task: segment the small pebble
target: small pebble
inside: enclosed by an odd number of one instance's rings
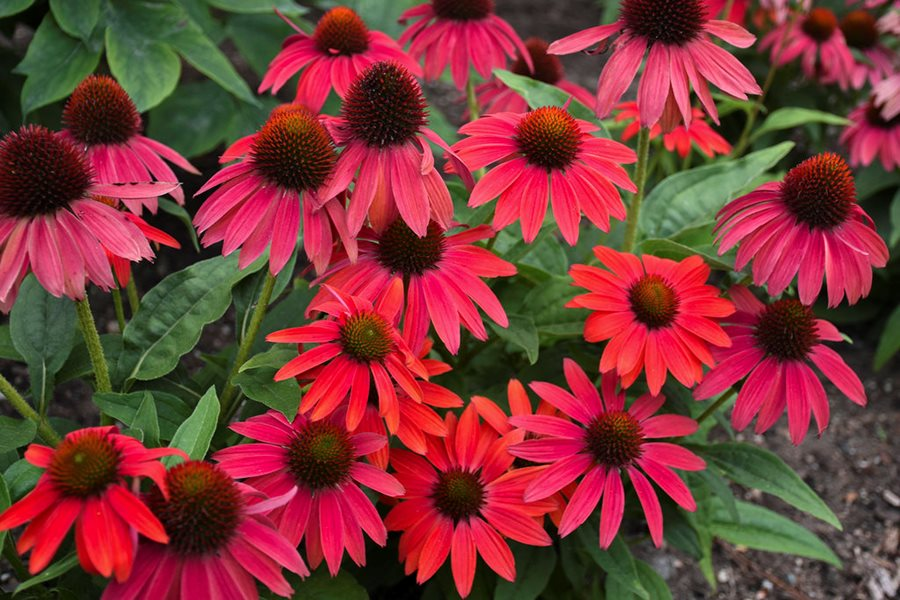
[[[889,504],[894,507],[900,507],[900,496],[899,496],[890,490],[884,490],[882,494],[885,501]]]

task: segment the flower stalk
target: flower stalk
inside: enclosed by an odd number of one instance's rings
[[[45,419],[41,418],[38,414],[4,376],[0,373],[0,392],[9,401],[12,406],[20,415],[36,424],[38,433],[45,442],[54,446],[60,442],[60,438]]]
[[[650,130],[646,127],[642,127],[639,132],[635,181],[637,188],[627,214],[626,227],[622,248],[624,252],[631,252],[635,244],[637,233],[637,227],[641,206],[644,197],[647,177],[647,165],[649,156]]]

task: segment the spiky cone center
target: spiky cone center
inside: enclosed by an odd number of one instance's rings
[[[661,328],[670,325],[678,314],[679,301],[674,289],[659,275],[652,274],[644,276],[632,285],[629,291],[629,300],[636,319],[651,329]]]
[[[628,466],[641,456],[642,451],[641,447],[644,438],[641,426],[635,418],[625,411],[614,411],[600,414],[590,423],[585,431],[585,448],[593,457],[596,464],[616,468]]]
[[[840,28],[844,36],[847,43],[850,47],[861,49],[867,49],[876,45],[879,39],[879,32],[877,28],[877,21],[874,15],[864,10],[854,10],[845,15],[840,23]]]
[[[701,0],[623,0],[620,10],[620,18],[625,24],[627,29],[634,34],[643,37],[652,43],[657,42],[668,45],[684,45],[699,37],[708,18],[705,3]]]
[[[562,64],[558,57],[547,53],[549,45],[546,41],[536,37],[532,37],[523,42],[530,56],[534,69],[532,73],[524,59],[520,54],[510,69],[513,73],[553,85],[560,81],[565,76]]]
[[[460,468],[456,468],[450,471],[440,472],[432,496],[435,506],[439,512],[457,522],[477,515],[484,504],[485,489],[477,474]]]
[[[837,18],[831,10],[822,7],[812,9],[808,14],[802,25],[802,30],[811,38],[820,43],[829,40],[839,25]]]
[[[872,100],[870,100],[866,107],[865,116],[867,123],[872,126],[883,129],[894,129],[900,122],[900,114],[896,115],[890,119],[885,119],[879,106]]]
[[[343,349],[350,357],[360,362],[366,363],[383,361],[394,348],[394,343],[391,333],[392,326],[380,314],[370,311],[348,316],[340,325],[340,342]]]
[[[420,275],[426,271],[436,268],[443,254],[446,245],[444,233],[436,223],[431,222],[424,237],[418,237],[402,219],[397,219],[380,235],[378,247],[378,261],[386,268],[395,273],[400,273],[405,276]]]
[[[369,31],[365,23],[355,11],[347,7],[339,6],[326,12],[320,19],[312,36],[317,46],[322,52],[333,53],[348,56],[365,52],[369,46]]]
[[[549,169],[565,169],[573,163],[581,146],[581,131],[575,119],[565,109],[550,106],[536,109],[526,114],[520,121],[516,128],[515,139],[520,151],[530,164]]]
[[[331,422],[325,421],[307,422],[301,430],[297,431],[287,451],[288,469],[299,483],[314,491],[335,487],[346,480],[349,476],[351,466],[354,460],[354,449],[347,432]]]
[[[350,88],[342,106],[342,115],[353,136],[370,146],[383,147],[402,144],[414,138],[418,131],[427,124],[427,104],[419,84],[406,68],[394,62],[384,61],[372,65],[359,75]]]
[[[494,0],[432,0],[432,7],[436,15],[442,19],[457,20],[462,21],[483,19],[493,13],[494,9]]]
[[[287,110],[272,116],[258,133],[254,141],[251,153],[256,169],[269,181],[286,189],[300,192],[314,190],[320,187],[332,172],[337,159],[332,139],[324,127],[312,113],[300,108],[293,110]]]
[[[780,195],[785,204],[796,219],[814,229],[830,230],[846,221],[856,200],[855,182],[849,166],[839,154],[823,153],[810,158],[788,171],[780,187]]]
[[[209,555],[224,547],[234,534],[240,522],[244,501],[236,482],[222,470],[212,464],[198,461],[189,461],[171,468],[166,475],[169,498],[165,498],[159,489],[154,486],[147,497],[147,505],[163,525],[170,539],[169,546],[181,555]]]
[[[141,131],[141,118],[136,106],[126,91],[111,77],[104,75],[90,75],[76,87],[65,106],[62,117],[63,124],[79,142],[88,145],[121,144],[126,142]]]
[[[110,485],[119,480],[119,468],[121,454],[108,433],[88,431],[76,436],[67,436],[55,449],[48,471],[49,476],[57,488],[65,495],[83,498],[101,493]]]
[[[83,151],[79,150],[73,143],[38,125],[28,125],[7,134],[0,142],[0,214],[12,218],[26,218],[53,213],[84,197],[93,179],[91,168]]]
[[[803,305],[798,299],[782,299],[767,305],[761,314],[754,333],[758,346],[768,354],[782,361],[794,361],[806,358],[814,345],[819,341],[815,316],[810,306]]]

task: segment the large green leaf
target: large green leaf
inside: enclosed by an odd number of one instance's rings
[[[142,441],[146,447],[155,447],[159,446],[160,430],[158,416],[154,396],[148,391],[144,391],[142,399],[134,418],[132,425],[134,429],[142,432]]]
[[[258,75],[262,76],[266,71],[270,62],[280,50],[282,42],[286,37],[294,32],[286,23],[271,13],[271,7],[268,7],[266,14],[237,14],[228,19],[226,30],[228,35],[237,47],[243,57]]]
[[[516,545],[514,549],[515,562],[518,575],[513,583],[500,579],[494,592],[494,600],[534,600],[540,596],[546,588],[557,562],[556,554],[552,547],[539,547],[523,545]]]
[[[760,506],[740,501],[736,503],[740,521],[734,521],[725,509],[716,510],[712,518],[711,528],[714,535],[735,545],[740,545],[759,550],[796,555],[823,561],[840,568],[841,560],[812,532],[787,518]]]
[[[235,105],[233,99],[213,81],[201,81],[181,84],[173,94],[148,113],[148,135],[170,146],[187,157],[199,156],[213,150],[224,141],[227,125],[231,120]]]
[[[248,398],[280,412],[290,419],[296,416],[301,396],[300,387],[296,380],[292,379],[276,382],[272,379],[280,366],[265,366],[242,368],[240,373],[234,378],[234,382]]]
[[[84,40],[88,40],[100,16],[101,0],[79,0],[75,3],[71,0],[50,0],[50,7],[61,29],[70,35]]]
[[[29,420],[0,416],[0,453],[2,453],[19,448],[31,442],[34,438],[36,430],[36,424]]]
[[[3,0],[0,4],[0,18],[1,18],[13,15],[23,11],[30,7],[34,2],[34,0]]]
[[[532,109],[548,106],[562,106],[571,99],[568,110],[573,117],[597,124],[598,122],[593,111],[574,98],[567,92],[556,86],[545,83],[529,77],[515,74],[506,70],[496,69],[493,74],[506,85],[523,97]]]
[[[874,357],[874,369],[881,369],[900,349],[900,306],[897,306],[891,314],[882,330]]]
[[[645,237],[666,238],[690,226],[710,221],[724,205],[785,156],[794,146],[793,142],[784,142],[776,146],[755,152],[737,160],[723,161],[674,174],[656,185],[646,198],[639,219],[639,226]]]
[[[146,417],[141,413],[141,408],[146,398],[146,394],[151,393],[153,397],[153,404],[156,412],[159,431],[159,436],[167,440],[171,439],[177,430],[191,414],[191,407],[177,396],[163,392],[155,391],[151,392],[144,391],[125,394],[115,393],[96,393],[93,397],[93,401],[103,413],[123,423],[130,428],[143,429],[141,419]]]
[[[211,387],[201,398],[190,417],[179,427],[170,443],[170,447],[180,449],[187,453],[191,460],[201,460],[205,457],[216,429],[220,407],[215,388]],[[164,462],[169,466],[179,463],[183,459],[173,456],[164,458]]]
[[[840,521],[819,496],[779,457],[766,449],[739,442],[725,442],[695,449],[721,470],[725,476],[733,481],[749,488],[754,488],[776,496],[797,508],[841,529]]]
[[[793,128],[812,123],[819,123],[842,126],[849,124],[849,120],[844,117],[821,111],[796,107],[785,107],[772,112],[761,126],[751,135],[751,141],[769,132]]]
[[[20,583],[14,592],[13,597],[26,590],[57,578],[63,575],[79,564],[78,556],[74,551],[72,553],[61,559],[55,562],[37,575]]]
[[[308,9],[291,0],[206,0],[208,4],[214,7],[231,12],[252,14],[255,13],[262,13],[272,18],[276,18],[273,11],[276,9],[287,15],[297,15],[305,13]]]
[[[595,526],[584,525],[578,529],[577,533],[583,548],[598,566],[604,570],[608,576],[616,579],[623,588],[643,599],[648,600],[650,596],[642,583],[637,571],[636,563],[626,543],[622,541],[621,536],[617,537],[607,551],[599,547]]]
[[[15,501],[20,499],[33,489],[44,470],[33,465],[23,458],[16,461],[7,468],[3,475],[7,485],[11,499]]]
[[[342,569],[335,577],[330,577],[325,569],[317,569],[312,575],[299,584],[295,584],[293,600],[367,600],[369,596],[366,589],[362,587],[348,571]]]
[[[12,341],[9,324],[4,325],[0,325],[0,359],[11,360],[22,362],[26,362],[24,358],[16,349]]]
[[[83,41],[66,35],[56,23],[52,15],[48,13],[36,31],[23,60],[16,66],[15,71],[27,76],[21,92],[22,114],[27,114],[36,109],[68,96],[81,81],[95,69],[99,61],[101,52],[98,44],[87,45]]]
[[[168,37],[168,41],[191,65],[239,99],[250,104],[258,104],[256,97],[225,56],[199,28],[191,27],[176,32]]]
[[[157,105],[174,91],[180,77],[181,63],[176,53],[168,45],[136,35],[128,28],[118,27],[114,21],[106,30],[107,59],[112,73],[133,100],[139,111],[143,112]]]
[[[539,336],[534,321],[531,316],[528,315],[508,313],[509,326],[505,328],[500,326],[493,322],[489,323],[493,330],[500,338],[516,347],[521,349],[526,355],[530,364],[534,365],[537,361],[539,352]]]
[[[734,271],[734,261],[727,261],[725,257],[719,257],[712,248],[697,249],[667,238],[650,238],[642,241],[639,246],[640,253],[647,254],[679,261],[691,256],[700,255],[711,268],[724,271]]]

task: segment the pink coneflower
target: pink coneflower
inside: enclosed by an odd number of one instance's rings
[[[648,127],[655,125],[666,111],[673,114],[679,111],[685,124],[689,124],[692,117],[690,87],[698,95],[708,115],[718,124],[718,113],[707,84],[712,83],[728,95],[747,100],[747,94],[760,94],[761,90],[748,70],[734,56],[710,41],[709,35],[716,36],[737,47],[747,48],[757,39],[744,29],[733,23],[709,18],[703,0],[622,0],[619,20],[612,24],[593,27],[554,42],[548,52],[555,54],[570,54],[602,42],[619,33],[614,49],[599,78],[596,106],[597,117],[606,117],[630,86],[648,50],[648,60],[639,86],[637,100],[641,115],[641,122]]]
[[[601,230],[608,231],[610,216],[624,221],[626,212],[618,191],[613,184],[629,191],[637,190],[621,165],[636,161],[636,153],[620,143],[590,135],[599,128],[589,122],[573,118],[563,107],[544,107],[523,114],[499,113],[483,117],[462,127],[460,132],[469,136],[454,145],[454,149],[473,171],[499,162],[474,186],[468,206],[477,207],[499,197],[493,219],[493,228],[498,231],[520,219],[524,242],[531,243],[541,229],[549,201],[563,238],[571,245],[577,244],[582,213]]]
[[[851,122],[841,134],[840,140],[850,151],[850,164],[856,167],[871,165],[877,157],[887,172],[900,168],[900,114],[889,120],[882,117],[882,112],[876,104],[873,97],[853,110],[848,117]]]
[[[575,285],[586,288],[591,292],[576,296],[566,307],[584,308],[594,311],[585,322],[585,339],[589,342],[609,341],[603,351],[599,367],[602,374],[616,370],[622,378],[623,387],[630,387],[642,371],[646,371],[647,383],[651,394],[658,395],[669,371],[684,386],[691,387],[702,379],[702,365],[712,366],[713,360],[710,350],[713,346],[730,347],[730,339],[715,321],[734,313],[732,302],[720,297],[718,288],[705,284],[711,271],[700,256],[692,256],[678,262],[645,254],[640,257],[599,246],[593,252],[606,269],[576,264],[569,270]]]
[[[141,118],[134,103],[125,90],[111,77],[104,75],[90,75],[77,86],[65,105],[62,118],[65,129],[59,134],[85,150],[98,182],[108,184],[147,181],[175,182],[179,180],[165,161],[169,161],[189,173],[200,174],[183,156],[167,146],[143,135]],[[145,205],[153,214],[157,209],[157,195],[144,198],[127,198],[122,201],[133,212],[139,214]],[[180,204],[184,204],[184,194],[179,186],[167,192]]]
[[[783,181],[764,184],[752,192],[729,203],[717,214],[716,239],[721,255],[740,242],[735,263],[736,270],[740,271],[752,260],[753,281],[758,287],[767,284],[770,296],[779,296],[798,273],[799,300],[808,305],[815,301],[825,279],[829,307],[837,306],[845,294],[850,305],[867,295],[872,286],[872,267],[884,267],[889,256],[886,244],[878,235],[871,219],[857,203],[853,176],[844,159],[834,153],[824,153],[810,158],[788,171]]]
[[[367,214],[374,229],[380,232],[399,215],[417,235],[425,237],[430,221],[435,221],[445,229],[449,228],[453,214],[453,204],[446,184],[434,165],[434,158],[428,141],[444,148],[456,171],[470,187],[473,182],[468,170],[439,136],[427,127],[426,101],[418,82],[402,65],[392,62],[379,62],[367,68],[352,84],[342,106],[341,117],[330,125],[337,144],[344,147],[336,165],[333,177],[326,186],[327,194],[334,194],[347,188],[355,178],[355,186],[348,210],[348,225],[353,236],[361,230]]]
[[[857,89],[861,88],[867,83],[874,85],[883,79],[892,75],[896,70],[898,62],[896,52],[882,43],[882,34],[880,23],[874,15],[864,10],[854,10],[843,17],[840,23],[840,28],[849,47],[857,49],[864,58],[855,64],[849,79],[850,85]],[[898,32],[890,32],[892,36]]]
[[[705,114],[699,109],[693,108],[693,117],[689,125],[680,124],[668,133],[663,134],[663,142],[666,150],[670,152],[677,151],[678,155],[683,159],[687,157],[693,144],[704,155],[711,158],[717,154],[728,155],[733,147],[707,123]],[[630,121],[622,132],[622,140],[626,141],[638,134],[641,127],[640,112],[635,102],[625,102],[617,106],[616,122]],[[662,127],[659,123],[650,128],[650,139],[656,139],[662,132]]]
[[[492,72],[495,68],[505,68],[508,59],[515,59],[517,55],[524,58],[530,71],[530,56],[518,35],[508,23],[494,14],[494,0],[432,0],[407,10],[400,16],[399,23],[404,24],[411,19],[420,19],[408,27],[398,40],[401,45],[410,42],[409,53],[417,61],[424,55],[424,75],[427,80],[435,80],[440,77],[449,63],[454,84],[458,90],[464,90],[469,80],[471,64],[483,79],[490,79]]]
[[[456,589],[462,598],[468,596],[472,588],[478,556],[503,579],[514,581],[516,577],[514,557],[504,537],[529,545],[548,546],[553,542],[540,524],[544,514],[554,507],[550,502],[527,503],[523,501],[523,493],[539,468],[511,469],[514,458],[508,451],[509,443],[522,438],[518,435],[501,437],[490,427],[479,422],[474,406],[470,404],[458,419],[454,413],[448,413],[445,419],[449,434],[445,439],[429,438],[427,456],[422,457],[403,450],[396,450],[391,454],[397,477],[407,492],[384,520],[389,531],[402,530],[399,546],[399,559],[404,562],[406,574],[417,571],[416,581],[421,584],[433,576],[449,556]]]
[[[730,8],[728,16],[723,13],[729,4],[729,0],[705,0],[708,18],[718,18],[735,23],[742,26],[744,25],[749,2],[749,0],[734,0],[730,2]]]
[[[189,461],[171,468],[165,476],[168,496],[153,488],[147,496],[147,503],[165,527],[170,539],[166,546],[145,539],[140,542],[132,575],[126,582],[109,584],[102,596],[103,600],[197,600],[203,598],[227,598],[253,600],[259,598],[255,579],[279,596],[291,597],[294,591],[282,574],[282,567],[305,578],[309,571],[294,547],[281,535],[264,515],[291,499],[291,493],[267,499],[260,493],[236,482],[218,466],[200,461]]]
[[[414,352],[421,350],[431,324],[450,352],[455,355],[459,349],[461,325],[471,332],[475,338],[483,341],[487,339],[487,332],[475,304],[500,326],[508,327],[508,319],[498,299],[481,278],[513,276],[516,272],[515,266],[499,258],[489,250],[475,246],[473,242],[490,238],[494,235],[489,226],[481,226],[449,234],[432,221],[424,237],[417,237],[402,219],[397,219],[380,234],[365,228],[359,236],[359,257],[355,264],[345,257],[340,257],[321,278],[327,285],[374,302],[379,299],[395,278],[402,278],[406,300],[405,305],[403,337]],[[321,291],[309,306],[308,311],[314,311],[319,301],[333,299],[327,291]]]
[[[811,308],[790,297],[764,306],[746,287],[734,286],[729,293],[738,310],[725,328],[734,341],[731,347],[714,351],[719,364],[710,371],[693,393],[697,401],[710,398],[723,392],[742,379],[747,377],[738,394],[732,415],[732,424],[736,430],[743,430],[757,414],[756,434],[770,429],[787,407],[790,438],[797,446],[807,434],[811,413],[817,422],[819,436],[827,428],[829,419],[829,403],[824,388],[810,365],[810,361],[843,393],[858,405],[865,406],[867,401],[864,388],[858,377],[835,351],[820,342],[839,342],[844,341],[837,329],[827,321],[816,319]]]
[[[352,83],[362,71],[373,63],[386,60],[395,60],[419,78],[422,74],[419,64],[410,58],[394,40],[382,32],[370,30],[356,12],[348,7],[338,6],[326,12],[320,19],[312,35],[307,34],[285,19],[297,33],[287,38],[277,56],[272,60],[259,88],[259,94],[270,89],[274,95],[297,72],[303,70],[298,81],[295,101],[304,105],[316,112],[321,110],[332,88],[340,98],[345,98]]]
[[[422,390],[416,378],[428,379],[427,370],[401,337],[397,325],[403,301],[402,281],[395,279],[374,305],[369,301],[326,286],[333,297],[331,302],[318,304],[317,310],[325,313],[332,318],[268,334],[266,339],[271,342],[299,344],[318,343],[315,348],[301,351],[299,356],[286,363],[275,375],[276,381],[298,376],[305,379],[308,372],[317,368],[315,379],[301,400],[300,414],[310,413],[312,420],[323,419],[346,403],[347,429],[355,430],[363,416],[369,398],[370,384],[373,378],[379,401],[380,413],[386,420],[391,431],[397,431],[400,416],[398,400],[394,388],[395,381],[414,401],[422,402]]]
[[[139,216],[130,212],[123,212],[124,216],[135,225],[149,242],[153,242],[157,246],[162,245],[172,248],[179,249],[180,245],[177,240],[162,230],[152,226]],[[131,277],[131,261],[117,256],[105,249],[107,257],[114,272],[119,287],[127,286]],[[120,206],[116,200],[103,197],[95,197],[100,201],[114,207]]]
[[[0,142],[0,304],[8,306],[14,298],[23,277],[30,271],[47,291],[57,297],[65,295],[78,301],[84,297],[86,280],[104,289],[114,288],[115,282],[104,250],[131,262],[153,258],[153,253],[144,234],[123,212],[94,198],[132,199],[158,196],[173,191],[179,184],[155,182],[107,184],[97,182],[85,154],[70,141],[40,126],[28,125],[6,135]]]
[[[698,430],[697,422],[688,417],[671,414],[655,415],[665,401],[665,397],[646,394],[640,397],[626,410],[624,391],[616,392],[617,382],[614,374],[604,374],[601,383],[602,396],[581,368],[573,360],[565,359],[564,369],[570,392],[551,383],[533,382],[530,387],[542,398],[576,422],[552,416],[515,416],[509,422],[542,437],[513,445],[508,449],[514,456],[540,463],[551,463],[549,468],[539,474],[525,491],[525,501],[538,500],[550,496],[583,475],[563,515],[559,528],[560,536],[565,537],[584,523],[601,500],[599,535],[599,546],[605,549],[611,545],[619,529],[624,512],[625,498],[622,474],[627,472],[644,512],[653,542],[659,548],[663,537],[663,515],[657,495],[648,477],[686,511],[696,511],[696,504],[689,489],[672,469],[695,471],[705,469],[705,462],[689,450],[672,443],[647,441],[654,439],[691,435]]]
[[[201,206],[193,220],[205,247],[223,241],[223,256],[240,248],[239,268],[243,268],[255,260],[269,247],[269,270],[274,276],[284,267],[295,249],[302,222],[304,249],[318,271],[323,270],[329,262],[334,246],[332,226],[349,252],[354,254],[355,242],[347,230],[345,213],[341,202],[335,199],[344,189],[325,192],[323,185],[333,173],[337,158],[331,137],[316,117],[308,111],[299,109],[274,113],[253,140],[246,157],[238,163],[226,167],[213,176],[197,193],[199,195],[215,187],[219,187]]]
[[[234,141],[223,153],[219,158],[219,163],[223,164],[240,159],[251,153],[254,144],[261,131],[258,131],[242,137]],[[299,103],[285,103],[277,106],[270,111],[268,120],[272,120],[281,115],[296,112],[301,112],[307,114],[315,114],[306,106]],[[324,123],[326,119],[322,114],[317,117]]]
[[[308,561],[314,570],[324,559],[332,576],[337,575],[345,549],[356,565],[365,565],[364,531],[377,545],[385,546],[387,533],[378,512],[359,486],[364,486],[391,497],[402,495],[405,489],[396,479],[382,470],[359,460],[361,456],[376,451],[387,443],[386,437],[368,433],[350,434],[337,419],[311,421],[299,414],[290,422],[278,411],[271,411],[230,426],[235,432],[262,443],[241,444],[217,452],[214,458],[226,472],[270,496],[292,495],[291,499],[269,515],[292,546],[297,546],[305,537]]]
[[[771,56],[774,63],[779,66],[786,65],[799,57],[803,71],[808,78],[830,83],[837,83],[843,89],[848,88],[855,66],[855,62],[841,30],[837,18],[830,9],[818,7],[797,19],[782,23],[764,37],[760,46],[762,50],[771,49]]]
[[[185,455],[178,449],[147,449],[133,438],[119,434],[114,426],[81,429],[68,434],[56,449],[32,443],[25,453],[25,459],[33,465],[44,470],[32,492],[0,514],[0,531],[11,529],[31,521],[17,541],[17,551],[23,554],[30,549],[29,572],[35,574],[47,566],[71,528],[75,525],[75,543],[81,567],[89,573],[124,581],[132,571],[136,537],[134,530],[159,543],[167,543],[169,538],[162,524],[132,492],[130,483],[125,479],[151,478],[166,494],[165,469],[158,459],[168,455]]]
[[[883,118],[889,120],[894,118],[900,114],[900,72],[873,86],[872,95],[874,104],[879,107]]]
[[[547,53],[548,42],[533,36],[524,42],[531,61],[531,68],[521,54],[509,68],[512,73],[531,78],[558,87],[586,106],[593,105],[593,93],[565,78],[565,74],[560,58]],[[498,79],[494,78],[476,87],[477,100],[482,109],[482,114],[491,114],[501,112],[521,113],[529,110],[528,104],[521,96]]]

